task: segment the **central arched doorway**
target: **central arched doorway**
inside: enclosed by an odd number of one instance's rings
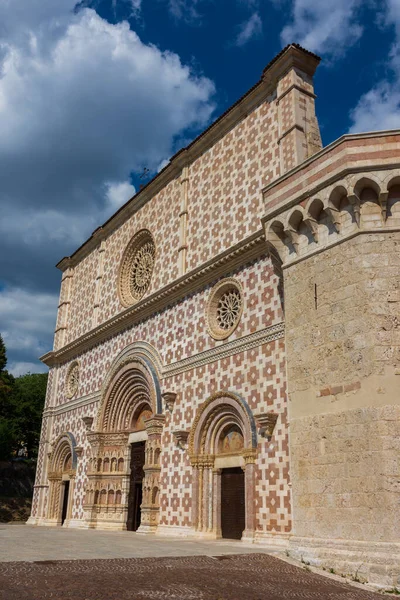
[[[160,453],[154,451],[161,448],[161,435],[164,419],[160,413],[161,407],[160,392],[155,370],[146,356],[125,356],[117,361],[105,383],[103,395],[96,426],[96,431],[87,433],[92,451],[91,469],[88,473],[88,484],[86,492],[85,510],[89,527],[136,530],[151,532],[157,527],[159,510],[158,499],[152,492],[159,484],[160,466],[159,459]],[[156,455],[158,462],[153,462]]]
[[[189,439],[189,450],[193,473],[193,525],[198,535],[209,537],[223,537],[229,539],[252,539],[254,535],[255,523],[254,490],[254,473],[257,443],[256,429],[254,419],[248,405],[237,394],[230,392],[221,392],[211,397],[199,407]]]

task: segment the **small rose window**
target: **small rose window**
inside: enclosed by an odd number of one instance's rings
[[[225,339],[235,330],[239,323],[243,309],[243,297],[242,288],[239,282],[231,278],[227,278],[217,283],[211,291],[209,300],[207,306],[207,324],[210,335],[215,339]]]
[[[79,384],[79,365],[77,361],[74,361],[70,366],[67,373],[66,378],[66,394],[68,398],[72,398],[78,392]]]

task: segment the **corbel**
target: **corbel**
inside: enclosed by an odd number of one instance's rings
[[[85,416],[87,417],[82,417],[82,420],[85,426],[87,431],[91,431],[91,429],[93,422],[94,418],[93,417]]]
[[[379,195],[379,201],[381,209],[382,215],[383,223],[385,223],[387,218],[387,203],[389,192],[387,191],[385,192],[381,192]]]
[[[357,194],[352,194],[348,196],[348,199],[353,208],[353,210],[355,217],[356,222],[358,227],[360,228],[360,203],[361,205],[360,199]]]
[[[299,235],[295,228],[291,226],[288,227],[288,228],[284,230],[284,232],[287,238],[292,245],[294,249],[296,254],[298,254],[299,240]]]
[[[312,235],[315,242],[318,243],[318,223],[316,219],[310,216],[307,217],[302,220],[309,229]]]
[[[266,413],[254,415],[257,425],[258,433],[262,437],[270,438],[273,434],[274,429],[277,421],[278,415],[277,413],[271,413]]]
[[[340,211],[336,208],[332,206],[326,206],[325,211],[328,215],[337,233],[340,233],[341,225],[340,215]]]
[[[175,402],[177,397],[177,393],[173,392],[166,392],[162,394],[162,397],[164,401],[165,406],[168,411],[172,413]]]
[[[184,449],[188,448],[187,447],[187,442],[189,434],[189,431],[181,430],[177,430],[173,432],[172,433],[172,434],[175,439],[176,444],[179,448]]]

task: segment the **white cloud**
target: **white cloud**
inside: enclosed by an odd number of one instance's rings
[[[111,213],[112,214],[114,212],[129,200],[134,195],[136,191],[134,186],[128,181],[114,183],[110,182],[107,183],[107,188],[106,195]]]
[[[24,361],[18,362],[14,361],[7,365],[8,370],[16,377],[30,373],[43,373],[48,371],[48,367],[45,365],[40,363],[26,362],[22,362]]]
[[[281,33],[281,39],[284,45],[295,42],[314,52],[323,52],[325,56],[329,55],[336,57],[344,54],[348,47],[355,44],[362,35],[363,29],[357,18],[358,10],[362,4],[362,0],[306,0],[293,0],[292,15],[292,22],[284,27]]]
[[[238,46],[242,46],[252,39],[260,36],[262,32],[262,22],[259,14],[256,12],[251,15],[249,19],[242,23],[239,28],[239,32],[236,38],[235,44]]]
[[[400,88],[398,84],[391,85],[386,81],[382,81],[377,87],[372,89],[361,97],[356,107],[351,111],[350,116],[352,123],[350,130],[351,133],[400,128]]]
[[[54,332],[58,298],[58,294],[47,294],[27,291],[22,288],[8,288],[0,291],[0,331],[7,349],[8,356],[13,355],[22,359],[20,360],[10,360],[8,367],[15,375],[13,364],[29,363],[35,367],[29,370],[39,372],[40,362],[34,363],[32,359],[37,358],[49,349],[49,344]],[[19,367],[15,367],[19,374]]]
[[[147,167],[154,173],[162,160],[175,152],[181,139],[190,138],[208,123],[213,110],[214,83],[182,64],[178,55],[143,42],[127,23],[110,24],[89,7],[74,12],[75,0],[0,0],[0,203],[2,207],[0,230],[0,331],[6,330],[12,349],[11,363],[32,362],[37,354],[34,337],[49,345],[55,323],[36,332],[26,322],[45,323],[41,302],[58,290],[60,274],[53,266],[61,257],[74,251],[89,234],[135,193],[129,181],[130,173]],[[14,295],[14,316],[9,318],[2,312],[17,287],[25,295],[23,303]],[[141,9],[139,0],[125,0],[135,11]]]
[[[351,126],[350,133],[400,128],[400,0],[387,0],[381,14],[381,27],[394,28],[395,34],[395,39],[391,47],[386,64],[390,77],[381,80],[370,90],[361,96],[357,104],[350,112]]]
[[[189,23],[200,22],[201,16],[197,9],[197,7],[201,0],[166,0],[168,4],[168,8],[172,16],[176,19],[185,21]]]

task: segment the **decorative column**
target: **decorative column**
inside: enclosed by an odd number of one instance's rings
[[[67,343],[67,338],[66,333],[68,325],[69,312],[72,294],[72,281],[74,273],[74,269],[69,258],[65,258],[57,265],[63,272],[61,283],[60,295],[54,341],[54,345],[53,349],[57,350],[62,347]]]
[[[103,238],[104,234],[102,228],[100,228],[94,232],[93,236],[98,237],[100,241],[100,243],[97,249],[98,259],[97,275],[95,282],[95,293],[93,309],[92,320],[92,326],[93,328],[97,326],[99,322],[99,311],[101,296],[102,281],[104,269],[104,264],[105,242]]]
[[[215,533],[217,538],[222,538],[221,517],[221,479],[222,469],[214,468],[213,471],[213,529]]]
[[[160,460],[161,448],[161,437],[165,419],[164,415],[157,414],[145,420],[145,422],[148,438],[146,442],[146,461],[144,466],[143,493],[143,499],[141,509],[141,522],[138,533],[155,533],[159,520],[159,483],[161,468]]]
[[[181,187],[181,208],[179,216],[180,216],[180,244],[178,252],[179,252],[179,275],[183,275],[186,273],[187,263],[187,231],[188,209],[188,199],[189,171],[186,165],[182,170],[182,174],[180,179]]]
[[[243,456],[245,463],[243,468],[245,475],[245,530],[242,536],[242,541],[253,541],[256,527],[255,512],[255,471],[256,449],[251,449],[244,451]]]

